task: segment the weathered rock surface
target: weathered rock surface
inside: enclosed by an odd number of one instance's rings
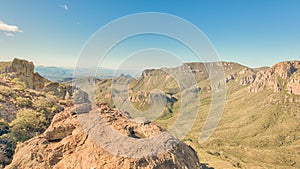
[[[67,85],[63,85],[56,82],[50,82],[46,84],[45,85],[43,89],[46,93],[50,93],[60,98],[65,99],[70,99],[73,95],[73,91],[72,86]]]
[[[287,86],[287,90],[291,93],[295,94],[300,95],[300,71],[298,74],[290,78],[290,80],[288,82]]]
[[[43,134],[21,144],[17,148],[12,162],[7,168],[81,168],[113,168],[146,168],[169,169],[173,168],[180,169],[192,169],[201,168],[195,151],[190,147],[181,142],[173,145],[171,149],[162,153],[138,158],[129,157],[113,154],[97,144],[93,140],[97,130],[101,130],[101,120],[103,120],[116,131],[128,139],[134,140],[144,140],[141,138],[150,138],[163,132],[163,129],[152,123],[137,123],[123,116],[120,111],[110,108],[104,104],[99,104],[98,111],[82,114],[78,114],[74,113],[74,108],[66,108],[65,111],[60,113],[55,116],[49,128]],[[93,126],[87,131],[82,126],[82,119],[91,119],[93,120],[84,123],[88,126]],[[104,143],[109,145],[109,140],[114,138],[105,137],[108,143]],[[121,149],[126,150],[126,147],[116,147],[116,149]],[[99,117],[101,114],[101,119],[94,119],[96,117]]]
[[[299,95],[300,93],[300,61],[289,61],[285,62],[281,62],[276,64],[272,67],[258,72],[255,77],[255,79],[251,85],[250,84],[249,91],[252,92],[258,92],[267,89],[273,90],[276,94],[276,92],[285,91],[289,91],[290,93]]]
[[[48,80],[44,78],[40,75],[38,73],[34,72],[34,65],[32,62],[28,62],[28,61],[15,58],[12,62],[7,62],[7,64],[0,70],[0,74],[4,73],[9,74],[10,77],[13,78],[18,78],[22,81],[25,82],[26,86],[31,89],[39,90],[43,89],[45,83],[49,82]]]
[[[66,85],[60,84],[56,82],[51,82],[43,77],[38,73],[34,71],[34,65],[33,63],[28,61],[15,58],[12,62],[1,62],[0,69],[0,74],[5,74],[7,79],[8,78],[12,79],[17,78],[19,79],[26,84],[26,88],[31,89],[33,89],[39,91],[43,91],[47,93],[51,93],[51,94],[63,99],[70,99],[72,96],[73,91],[72,90],[72,86],[70,85]]]
[[[300,62],[298,61],[288,61],[286,62],[281,62],[276,64],[271,68],[274,73],[280,77],[284,79],[287,79],[288,78],[295,72],[300,68]]]

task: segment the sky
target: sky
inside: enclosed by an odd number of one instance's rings
[[[83,1],[51,0],[46,1],[34,0],[23,1],[19,0],[0,0],[0,61],[6,61],[11,60],[15,57],[22,58],[32,61],[37,65],[68,67],[75,67],[80,53],[86,43],[93,34],[107,24],[121,17],[137,13],[148,12],[159,12],[174,15],[184,19],[196,26],[206,35],[216,50],[220,60],[237,62],[250,67],[271,66],[278,62],[288,60],[300,60],[300,0],[294,0],[192,0],[188,1],[170,0],[96,0]],[[158,47],[171,39],[153,37],[149,39],[149,35],[144,38],[132,38],[136,41],[124,41],[122,50],[115,52],[117,56],[108,56],[104,67],[113,68],[120,64],[124,53],[131,51],[144,42],[148,48]],[[169,42],[174,44],[172,47],[183,54],[182,62],[194,61],[189,59],[187,50],[181,47],[174,42]],[[139,60],[146,62],[151,61],[151,57],[148,53],[144,60]],[[127,66],[134,66],[141,62],[135,63],[134,59]],[[164,53],[155,51],[156,54],[160,53],[162,58]],[[168,45],[161,46],[165,51]],[[167,63],[165,58],[161,62]],[[173,63],[158,66],[167,66]],[[178,63],[176,58],[174,64]],[[158,57],[154,59],[159,61]]]

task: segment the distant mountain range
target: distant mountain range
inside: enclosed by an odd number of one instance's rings
[[[35,72],[37,72],[44,77],[52,81],[58,81],[63,79],[66,78],[72,77],[73,75],[74,70],[70,68],[52,67],[54,66],[48,67],[42,66],[38,66],[36,67],[35,68]]]
[[[34,70],[44,77],[44,78],[57,82],[62,82],[71,80],[75,77],[73,76],[76,74],[76,78],[81,78],[85,77],[94,76],[96,72],[96,78],[100,79],[107,78],[111,78],[116,76],[123,75],[122,74],[128,77],[128,76],[132,76],[132,75],[134,71],[132,70],[116,71],[112,69],[106,69],[102,68],[97,70],[92,68],[76,68],[76,73],[75,73],[74,75],[75,69],[75,68],[67,68],[51,66],[36,66]]]
[[[186,63],[176,68],[146,69],[138,77],[134,78],[125,75],[119,76],[112,70],[103,70],[102,75],[111,75],[116,74],[117,77],[103,79],[99,78],[105,76],[78,78],[72,82],[60,83],[52,82],[40,76],[39,72],[45,77],[50,76],[57,79],[73,80],[73,70],[69,69],[53,67],[39,67],[34,70],[34,63],[16,59],[11,62],[0,62],[0,114],[3,120],[1,132],[5,133],[0,138],[0,145],[5,146],[2,150],[6,158],[0,157],[0,160],[7,160],[2,164],[7,165],[14,156],[13,162],[6,168],[27,168],[52,164],[59,168],[66,163],[65,160],[78,161],[78,165],[82,165],[86,160],[79,161],[77,157],[84,159],[90,154],[89,158],[102,162],[99,166],[119,164],[123,160],[109,161],[116,158],[97,159],[99,153],[91,154],[96,151],[103,152],[93,147],[85,140],[83,145],[76,146],[82,142],[75,139],[87,138],[81,134],[75,137],[74,127],[64,127],[65,125],[78,126],[72,122],[73,115],[66,111],[61,113],[53,120],[51,125],[44,134],[34,138],[20,145],[13,157],[16,143],[36,135],[35,130],[38,134],[44,131],[51,120],[41,129],[34,123],[22,123],[32,116],[18,118],[16,114],[25,108],[30,110],[28,114],[32,114],[32,110],[40,113],[35,117],[54,115],[62,108],[68,109],[68,105],[72,106],[71,85],[84,92],[79,93],[80,98],[93,100],[100,105],[105,105],[128,112],[131,117],[144,117],[163,128],[169,130],[178,122],[182,122],[181,129],[188,124],[194,124],[182,141],[193,148],[201,159],[201,163],[211,168],[257,168],[300,169],[300,161],[300,61],[286,61],[277,63],[272,66],[253,69],[237,63],[230,62],[208,63]],[[208,120],[218,121],[220,116],[208,116],[214,105],[220,105],[213,102],[214,90],[218,95],[222,90],[226,84],[226,97],[224,110],[220,121],[213,134],[204,144],[198,141]],[[211,68],[215,65],[222,66],[225,75],[223,80],[213,85],[210,73],[216,72]],[[133,136],[135,140],[149,135],[139,133],[138,127],[124,127],[128,124],[120,123],[118,129],[126,129],[128,137]],[[193,123],[179,117],[187,117],[182,110],[192,111],[200,105]],[[186,75],[192,72],[195,80],[195,88],[182,88],[183,84],[189,84],[190,80]],[[84,76],[90,76],[96,74],[90,69],[77,69],[78,73]],[[109,118],[111,124],[125,120],[115,114],[113,118]],[[145,157],[141,160],[146,167],[151,168],[152,160]],[[198,93],[201,95],[199,101],[194,95]],[[178,160],[171,160],[166,164],[173,164]],[[68,145],[61,149],[55,146]],[[30,130],[22,130],[29,125]],[[175,155],[184,156],[176,151]],[[150,131],[148,127],[142,131]],[[107,168],[121,168],[115,166]],[[35,125],[33,131],[31,124]],[[96,88],[91,88],[91,83]],[[186,157],[191,157],[184,152]],[[163,109],[159,106],[164,105]],[[117,71],[121,75],[121,71]]]

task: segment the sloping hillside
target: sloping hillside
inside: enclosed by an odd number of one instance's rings
[[[112,79],[103,79],[89,78],[77,80],[69,84],[76,84],[80,88],[86,89],[85,93],[90,93],[89,98],[101,103],[107,103],[111,107],[125,106],[126,100],[139,112],[152,113],[151,103],[161,102],[160,98],[164,98],[166,108],[160,115],[153,119],[155,123],[167,129],[175,122],[181,109],[182,93],[190,92],[191,93],[200,91],[200,106],[197,118],[188,134],[183,140],[187,144],[192,146],[196,151],[202,162],[214,168],[300,168],[300,162],[300,120],[300,61],[288,61],[275,64],[271,68],[266,67],[257,69],[253,69],[236,63],[228,62],[216,63],[223,66],[227,88],[224,112],[221,121],[212,136],[205,143],[199,144],[199,137],[211,106],[211,95],[212,89],[207,67],[214,63],[187,63],[179,67],[171,68],[145,70],[139,78],[135,79],[122,76]],[[16,78],[16,75],[24,77],[24,71],[31,70],[31,66],[16,66],[12,69],[12,62],[2,63],[0,82],[1,91],[0,95],[1,111],[1,143],[4,156],[9,158],[2,158],[2,164],[7,164],[13,153],[18,138],[14,134],[23,130],[19,125],[18,115],[23,118],[38,119],[35,124],[41,127],[27,128],[25,129],[33,132],[28,138],[44,131],[52,116],[60,110],[62,106],[71,105],[72,89],[65,84],[53,83],[41,78],[40,82],[44,82],[41,88],[42,83],[34,84],[31,79]],[[183,90],[178,83],[181,82],[169,73],[181,71],[192,72],[196,81],[195,92],[189,88]],[[23,166],[26,162],[21,160],[21,147],[18,157],[12,166]],[[59,138],[57,145],[65,144],[64,138]],[[95,91],[91,88],[84,88],[95,82]],[[32,146],[39,139],[37,138],[27,143]],[[60,160],[64,161],[68,158],[60,157],[56,159],[58,165]],[[56,144],[48,141],[49,146],[55,148]],[[120,95],[119,92],[127,92],[127,95]],[[185,104],[189,108],[196,105]],[[137,137],[143,136],[135,132]],[[17,135],[28,136],[24,133]],[[34,118],[27,115],[34,114]],[[191,104],[194,98],[190,97]],[[69,138],[75,137],[73,133]],[[21,146],[26,148],[26,143]],[[181,80],[187,80],[184,76]],[[65,151],[73,151],[72,148]],[[88,96],[82,95],[83,99]]]
[[[234,63],[222,62],[226,79],[227,91],[224,113],[221,121],[215,132],[209,140],[203,144],[198,144],[198,139],[207,116],[210,109],[211,99],[211,93],[210,80],[205,66],[210,63],[186,63],[195,75],[200,91],[201,98],[200,103],[201,107],[196,120],[192,129],[185,139],[186,143],[192,145],[197,151],[202,160],[207,163],[216,168],[300,168],[300,156],[299,152],[300,138],[300,113],[299,109],[300,105],[300,95],[299,91],[300,83],[299,78],[300,72],[299,61],[279,62],[270,68],[265,67],[257,69],[252,69],[242,65]],[[155,120],[159,124],[167,128],[176,120],[177,114],[180,110],[181,94],[177,81],[168,74],[168,71],[179,71],[182,67],[177,68],[145,70],[138,79],[133,79],[129,86],[129,99],[134,107],[142,112],[148,110],[151,104],[149,96],[152,90],[158,89],[164,92],[167,99],[167,108],[161,116]],[[97,82],[98,101],[106,102],[114,106],[110,97],[112,80],[101,80]]]

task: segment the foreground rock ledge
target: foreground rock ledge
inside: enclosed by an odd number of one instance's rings
[[[18,145],[13,159],[11,164],[5,168],[11,169],[18,168],[30,168],[35,169],[46,168],[87,168],[111,169],[128,168],[132,169],[139,168],[148,169],[152,168],[161,169],[201,169],[196,153],[192,148],[181,142],[177,144],[169,150],[154,156],[150,156],[139,158],[122,157],[122,156],[115,155],[107,151],[94,142],[89,135],[82,127],[78,120],[78,116],[82,116],[89,115],[89,113],[78,114],[74,113],[74,108],[66,108],[65,110],[55,116],[50,126],[43,134]],[[131,120],[119,111],[102,105],[98,109],[101,113],[106,121],[117,131],[125,135],[134,139],[138,139],[142,135],[145,137],[153,135],[163,131],[164,130],[152,123],[138,123]],[[139,131],[136,133],[132,132],[132,130]]]

